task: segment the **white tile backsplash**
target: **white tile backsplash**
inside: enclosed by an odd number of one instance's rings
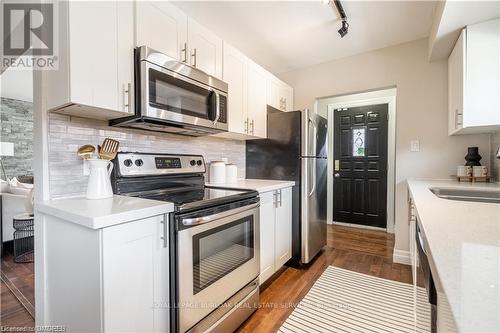
[[[203,155],[206,162],[224,157],[228,158],[229,162],[238,165],[238,178],[245,178],[245,142],[213,137],[192,137],[161,133],[148,132],[139,130],[110,127],[106,121],[93,120],[56,114],[49,114],[49,168],[50,190],[52,198],[82,195],[86,192],[87,176],[83,176],[83,162],[76,154],[78,147],[85,144],[92,144],[96,146],[102,142],[104,138],[109,137],[120,141],[120,151],[196,154]]]

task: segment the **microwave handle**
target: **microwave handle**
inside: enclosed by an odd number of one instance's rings
[[[213,119],[213,123],[214,125],[219,121],[220,117],[220,95],[214,90],[211,91],[212,98],[215,97],[215,104],[212,104],[212,107],[215,107],[215,118]]]

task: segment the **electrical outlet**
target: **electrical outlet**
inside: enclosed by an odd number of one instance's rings
[[[419,152],[420,150],[420,145],[419,140],[411,140],[410,145],[410,151],[413,152]]]
[[[90,175],[90,171],[89,162],[87,160],[83,160],[83,174],[84,176],[88,176]]]

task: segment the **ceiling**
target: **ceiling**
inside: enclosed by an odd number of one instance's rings
[[[191,17],[214,32],[227,42],[238,48],[254,60],[275,73],[281,73],[344,57],[427,37],[430,31],[436,1],[341,1],[350,23],[348,35],[341,39],[337,32],[340,27],[340,18],[335,7],[316,1],[183,1],[174,3]]]
[[[465,26],[489,20],[495,18],[500,17],[500,1],[448,1],[440,2],[436,8],[436,13],[430,35],[429,59],[432,61],[441,59],[448,58],[459,36],[461,31]]]

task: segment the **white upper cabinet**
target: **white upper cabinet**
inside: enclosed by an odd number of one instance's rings
[[[223,79],[228,85],[228,126],[230,132],[242,134],[247,134],[248,127],[247,116],[247,58],[240,52],[226,43],[224,45],[224,56]]]
[[[492,20],[469,26],[463,30],[448,60],[449,90],[449,134],[485,133],[500,129],[500,19]]]
[[[248,62],[248,72],[247,97],[248,101],[247,105],[249,124],[249,130],[251,135],[258,138],[267,138],[267,109],[266,84],[267,72],[262,67],[250,60]]]
[[[187,35],[188,17],[177,7],[168,2],[162,1],[136,1],[136,46],[148,46],[155,50],[170,56],[178,60],[186,62],[188,60],[187,45]]]
[[[243,139],[267,138],[267,113],[266,90],[266,81],[268,73],[261,67],[235,48],[224,42],[223,80],[228,84],[228,121],[229,133],[225,133],[218,136]]]
[[[188,22],[188,29],[189,63],[193,66],[209,74],[218,78],[222,78],[222,68],[223,58],[222,54],[223,44],[222,39],[217,36],[207,29],[189,17]]]
[[[145,45],[199,69],[218,78],[222,78],[222,39],[189,17],[177,7],[169,2],[159,1],[136,1],[136,46],[140,46]]]
[[[134,15],[133,3],[116,1],[96,2],[91,3],[75,1],[76,2],[61,2],[59,10],[60,33],[59,40],[59,70],[45,72],[46,86],[47,108],[63,113],[85,117],[107,119],[122,117],[133,111],[132,103],[133,65],[133,43]]]
[[[117,43],[118,55],[117,59],[118,79],[118,109],[132,113],[134,112],[134,97],[133,93],[134,81],[134,35],[133,31],[135,23],[134,18],[134,7],[129,2],[119,1],[117,3],[117,30],[120,35],[117,39]]]
[[[285,84],[282,88],[283,89],[282,93],[284,98],[283,102],[285,111],[293,111],[294,109],[294,99],[293,101],[294,96],[293,92],[293,88]]]
[[[464,88],[465,53],[465,28],[461,34],[448,60],[448,97],[449,119],[449,135],[451,135],[462,129],[463,123],[463,110]]]
[[[229,132],[217,135],[238,139],[255,139],[267,137],[267,104],[286,112],[293,110],[293,89],[203,26],[187,16],[183,11],[168,1],[72,1],[61,2],[59,8],[59,70],[49,71],[43,74],[46,79],[45,92],[48,110],[75,116],[107,120],[123,117],[134,113],[134,48],[141,46],[146,46],[203,71],[228,83],[228,122]]]
[[[288,85],[277,78],[273,74],[269,73],[267,80],[267,103],[277,109],[284,111],[293,111],[293,89]]]

